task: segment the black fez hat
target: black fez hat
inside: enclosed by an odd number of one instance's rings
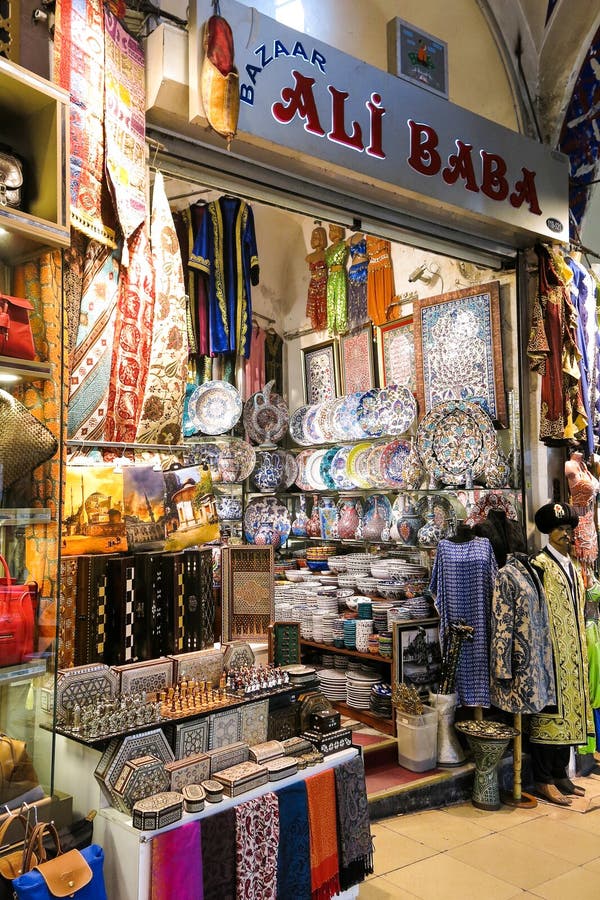
[[[561,526],[569,525],[574,528],[578,525],[579,517],[575,510],[570,505],[557,502],[551,502],[544,505],[537,510],[534,517],[536,527],[541,533],[548,534],[554,529]]]

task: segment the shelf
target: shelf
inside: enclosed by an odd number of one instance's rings
[[[10,265],[39,252],[43,246],[66,247],[70,245],[68,181],[64,176],[64,170],[68,163],[69,94],[50,82],[7,60],[0,58],[0,113],[4,125],[2,139],[24,162],[23,195],[22,208],[0,207],[0,262]]]
[[[15,665],[0,668],[0,685],[16,683],[25,680],[29,680],[44,675],[47,670],[47,664],[45,659],[33,659],[29,661]]]
[[[335,709],[348,718],[354,719],[366,724],[383,733],[393,736],[395,732],[393,719],[388,719],[366,710],[356,709],[340,701],[331,701]]]
[[[53,521],[51,509],[42,508],[18,508],[14,509],[4,508],[0,508],[0,527],[9,526],[22,526],[36,524],[46,524]]]
[[[47,380],[51,378],[51,373],[50,364],[46,362],[28,361],[0,355],[0,385],[4,383],[12,383],[37,380]]]
[[[330,653],[334,653],[337,655],[345,655],[353,657],[357,657],[369,661],[373,663],[378,662],[389,665],[393,662],[391,657],[385,657],[379,654],[365,653],[359,651],[346,648],[341,648],[337,647],[332,644],[320,643],[300,638],[300,642],[301,646],[309,647]]]

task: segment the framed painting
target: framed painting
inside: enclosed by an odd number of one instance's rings
[[[375,387],[373,349],[373,335],[371,323],[359,329],[341,336],[339,340],[341,384],[343,394],[370,390]]]
[[[420,413],[424,415],[438,403],[451,400],[476,402],[499,424],[506,425],[506,403],[503,373],[498,281],[469,288],[414,302],[414,331],[417,395]]]
[[[435,691],[441,678],[442,656],[439,635],[439,619],[432,617],[419,621],[393,622],[393,658],[394,662],[393,685],[404,683],[415,688],[421,696],[426,696],[429,690]]]
[[[404,384],[416,395],[415,359],[413,321],[413,316],[407,316],[382,325],[377,328],[378,359],[379,367],[379,386],[384,387],[388,384]]]
[[[301,349],[303,361],[304,391],[305,402],[310,405],[333,399],[339,395],[339,381],[336,342],[331,339],[320,344]]]

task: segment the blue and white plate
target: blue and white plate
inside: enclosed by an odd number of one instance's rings
[[[296,443],[302,446],[306,446],[311,442],[307,441],[304,430],[304,420],[307,413],[311,408],[309,405],[304,405],[295,410],[290,416],[288,427],[289,434]]]
[[[329,466],[329,475],[334,485],[335,489],[343,491],[356,490],[356,485],[347,475],[346,463],[348,455],[353,447],[349,446],[344,446],[337,449],[335,454]]]
[[[188,411],[190,418],[199,431],[205,434],[214,435],[222,434],[232,429],[238,422],[242,413],[243,406],[241,398],[234,386],[224,381],[208,381],[194,389],[188,403]]]
[[[335,404],[332,411],[332,428],[335,440],[343,441],[346,440],[358,440],[364,437],[364,433],[358,421],[358,408],[364,392],[354,392],[339,398],[340,402]]]
[[[321,404],[315,404],[310,406],[303,421],[303,428],[305,440],[305,444],[310,445],[323,443],[325,439],[318,422],[318,416],[321,410]]]

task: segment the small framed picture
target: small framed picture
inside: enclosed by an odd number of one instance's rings
[[[415,395],[417,387],[415,375],[415,353],[413,323],[413,316],[408,316],[386,323],[377,328],[378,359],[379,367],[379,386],[384,387],[388,384],[405,384]]]
[[[304,382],[304,395],[306,404],[314,404],[333,399],[339,395],[339,374],[336,347],[336,342],[332,339],[319,344],[302,349]]]
[[[342,393],[349,394],[355,392],[371,390],[375,385],[373,351],[373,334],[371,324],[367,324],[360,329],[341,336],[339,340],[340,344],[340,364]]]
[[[448,99],[448,74],[447,43],[395,16],[388,24],[388,67],[392,73]]]
[[[435,691],[441,679],[442,656],[439,635],[439,619],[431,617],[420,621],[394,622],[393,627],[393,651],[394,667],[393,684],[404,683],[415,688],[421,696],[425,696],[429,690]]]

